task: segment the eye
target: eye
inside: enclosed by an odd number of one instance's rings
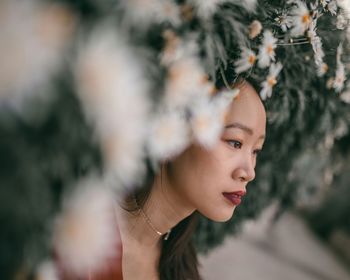
[[[235,140],[229,140],[227,141],[229,144],[230,145],[237,149],[241,149],[242,145],[243,144],[239,141]]]

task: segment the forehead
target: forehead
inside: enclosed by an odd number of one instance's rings
[[[225,121],[225,125],[229,125],[233,123],[238,123],[248,127],[256,134],[265,134],[266,126],[266,114],[264,106],[258,95],[252,86],[247,83],[240,87],[240,94],[236,99],[232,101],[228,110]]]

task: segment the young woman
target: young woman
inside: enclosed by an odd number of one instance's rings
[[[246,185],[255,178],[255,167],[258,153],[262,148],[265,137],[266,115],[264,107],[258,95],[252,86],[248,82],[244,82],[239,86],[240,90],[239,97],[232,102],[226,115],[225,128],[219,140],[212,149],[208,150],[194,143],[178,156],[170,161],[162,164],[160,172],[150,177],[145,187],[139,189],[116,207],[116,217],[121,239],[120,257],[112,261],[100,274],[88,275],[86,279],[135,280],[200,280],[196,253],[191,243],[192,234],[195,227],[196,213],[198,212],[210,219],[215,221],[224,222],[231,218],[235,209],[240,203],[247,190]]]
[[[225,128],[221,137],[213,149],[208,150],[194,143],[176,158],[162,165],[159,173],[155,177],[153,183],[148,188],[140,190],[128,199],[128,207],[119,207],[118,218],[123,250],[122,261],[122,272],[124,280],[153,279],[200,279],[197,267],[196,253],[190,242],[197,211],[211,220],[223,222],[231,218],[235,209],[240,203],[247,190],[246,185],[254,179],[257,154],[262,148],[265,136],[266,116],[263,104],[252,86],[245,81],[240,87],[240,95],[230,106],[225,123]]]

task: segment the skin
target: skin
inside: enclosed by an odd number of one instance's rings
[[[160,232],[165,233],[196,210],[211,220],[223,222],[229,220],[232,216],[236,207],[223,196],[223,192],[246,191],[247,184],[255,178],[255,170],[257,153],[261,150],[265,139],[266,121],[266,114],[263,104],[252,86],[246,82],[240,87],[240,95],[230,105],[225,122],[225,128],[220,139],[212,149],[208,150],[194,143],[181,154],[170,162],[163,165],[160,173],[156,178],[150,196],[143,209],[155,228]],[[161,249],[160,244],[161,237],[156,233],[142,215],[134,215],[125,211],[120,211],[121,223],[120,228],[123,247],[123,273],[124,279],[158,279],[157,268]]]

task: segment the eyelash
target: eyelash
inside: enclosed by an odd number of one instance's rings
[[[239,141],[235,140],[227,140],[227,141],[229,144],[229,145],[230,145],[237,149],[241,149],[242,145],[243,144]],[[257,149],[253,151],[254,156],[255,155],[258,155],[261,151],[261,149]],[[240,145],[238,146],[240,147],[236,147],[236,144]],[[233,145],[232,145],[229,143],[233,143]]]

